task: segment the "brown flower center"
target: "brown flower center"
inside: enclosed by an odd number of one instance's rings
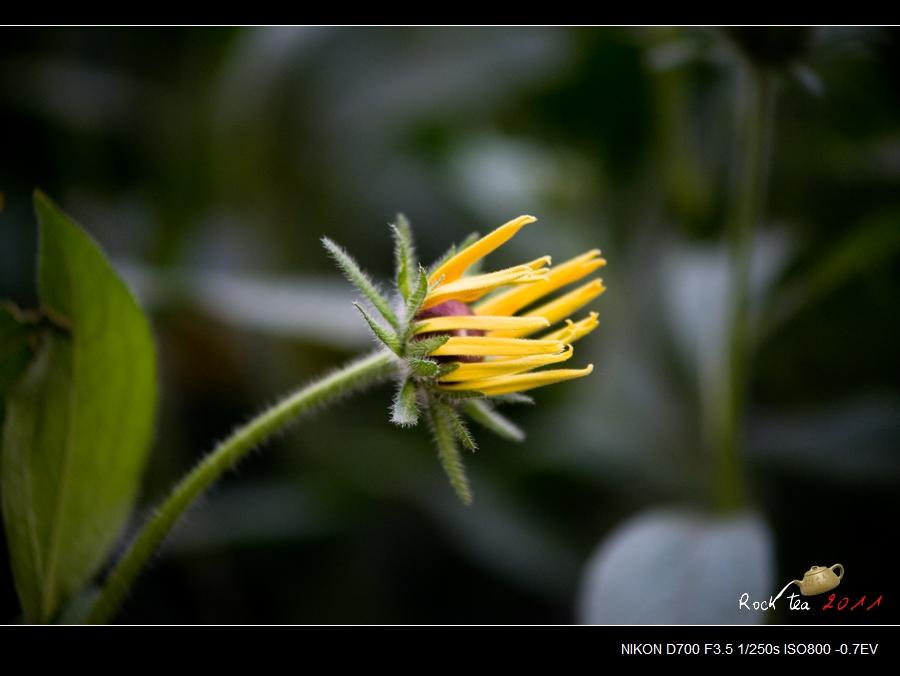
[[[471,316],[475,314],[467,304],[457,300],[449,300],[421,311],[415,316],[415,321],[422,321],[432,318],[448,316]],[[477,329],[457,329],[450,331],[425,332],[414,337],[414,341],[445,335],[461,337],[485,336],[486,331]],[[483,361],[483,357],[470,355],[447,355],[447,356],[430,357],[441,363],[461,362],[466,363],[474,363]]]

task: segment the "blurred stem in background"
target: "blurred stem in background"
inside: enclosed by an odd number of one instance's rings
[[[721,379],[711,390],[706,405],[710,445],[716,456],[715,506],[720,512],[731,512],[740,509],[745,503],[742,458],[742,421],[748,383],[748,364],[754,344],[749,318],[750,305],[751,265],[754,243],[754,229],[764,211],[777,85],[779,73],[794,68],[807,49],[811,34],[810,27],[731,27],[723,30],[737,47],[743,58],[742,79],[739,83],[737,106],[738,118],[738,135],[735,185],[729,218],[730,274]]]
[[[720,381],[715,384],[706,403],[710,446],[715,454],[715,506],[718,511],[727,513],[741,509],[745,502],[742,456],[742,421],[748,380],[747,376],[751,345],[748,322],[751,264],[755,226],[763,214],[777,84],[777,74],[767,67],[747,61],[744,71],[744,82],[740,83],[744,97],[738,99],[738,136],[735,186],[729,220],[730,273],[728,303]]]

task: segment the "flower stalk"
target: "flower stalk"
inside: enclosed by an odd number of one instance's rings
[[[357,391],[396,375],[398,366],[388,353],[380,352],[358,360],[286,397],[235,431],[209,454],[179,483],[140,531],[108,577],[85,618],[85,623],[100,624],[109,621],[130,589],[136,577],[173,527],[178,519],[197,497],[258,445],[296,421],[306,413],[353,391]]]
[[[465,505],[472,502],[459,445],[474,453],[477,445],[460,414],[465,411],[476,421],[505,438],[521,441],[524,433],[498,413],[488,399],[512,402],[531,401],[520,391],[587,375],[593,368],[535,370],[567,360],[573,355],[572,343],[598,326],[596,312],[575,323],[567,317],[605,290],[599,278],[536,308],[545,296],[587,276],[605,263],[596,249],[552,269],[550,257],[484,275],[466,275],[469,268],[535,219],[527,215],[517,218],[486,236],[451,251],[430,273],[417,263],[409,223],[401,216],[392,228],[395,241],[397,298],[386,297],[346,251],[326,238],[322,241],[337,264],[366,300],[355,304],[383,349],[305,387],[258,415],[221,443],[181,481],[137,535],[90,604],[84,619],[89,623],[108,622],[139,573],[184,512],[197,497],[254,448],[313,409],[387,378],[397,378],[399,386],[391,408],[391,420],[402,428],[415,425],[424,409],[449,481]],[[549,333],[535,339],[532,334],[549,329]],[[565,320],[563,328],[552,326]]]
[[[594,279],[549,301],[547,297],[587,276],[606,263],[595,249],[555,267],[548,255],[518,266],[483,274],[468,274],[471,267],[537,219],[521,215],[482,238],[474,237],[427,270],[418,264],[408,223],[401,215],[393,227],[399,297],[390,302],[344,250],[326,238],[323,242],[343,272],[368,301],[368,308],[356,305],[377,339],[400,360],[402,375],[392,408],[392,422],[404,427],[415,426],[424,410],[442,462],[451,484],[465,505],[472,500],[458,444],[473,452],[477,447],[461,416],[465,414],[503,437],[521,441],[523,434],[484,399],[530,401],[522,391],[591,374],[593,365],[580,369],[542,368],[566,361],[573,356],[572,343],[591,332],[598,325],[596,312],[574,323],[569,317],[605,290],[601,280]]]

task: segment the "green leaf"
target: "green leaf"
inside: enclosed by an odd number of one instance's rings
[[[430,401],[428,409],[429,419],[438,447],[440,459],[452,486],[463,503],[469,506],[472,502],[472,496],[462,461],[456,443],[456,435],[443,407],[437,401]]]
[[[328,238],[322,238],[322,242],[344,274],[363,294],[369,301],[395,329],[399,328],[398,321],[388,302],[369,278],[362,270],[351,256],[340,247]]]
[[[29,340],[34,328],[33,324],[28,322],[11,304],[0,306],[0,425],[2,425],[3,413],[3,403],[6,393],[25,369],[33,356],[33,350]]]
[[[35,194],[35,204],[40,224],[39,269],[40,292],[46,314],[56,325],[40,331],[37,355],[9,393],[0,456],[0,492],[15,584],[27,622],[51,622],[65,603],[89,582],[106,560],[130,514],[147,456],[156,401],[155,356],[150,331],[143,313],[92,240],[40,193]]]
[[[395,254],[397,274],[397,285],[404,299],[408,299],[410,294],[413,290],[413,278],[417,265],[416,261],[410,224],[403,214],[398,214],[396,224],[391,226],[395,242]]]
[[[354,302],[354,306],[358,309],[363,316],[377,338],[396,354],[401,355],[400,343],[395,333],[382,327],[374,318],[370,316],[368,312],[359,304]]]
[[[445,344],[449,340],[449,336],[443,335],[420,340],[416,342],[408,343],[405,352],[405,356],[413,358],[420,358],[428,356],[432,352]]]
[[[419,408],[417,398],[417,390],[415,382],[409,377],[398,391],[396,398],[392,407],[392,422],[403,427],[413,426],[417,424],[419,415]]]
[[[525,440],[525,434],[521,429],[498,412],[491,403],[486,400],[471,399],[464,402],[465,409],[472,419],[498,435],[509,440],[521,442]]]

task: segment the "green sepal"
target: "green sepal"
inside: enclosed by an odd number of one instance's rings
[[[405,338],[407,341],[411,335],[413,335],[419,324],[414,321],[415,317],[424,301],[429,289],[428,284],[428,276],[424,268],[419,267],[416,283],[406,301],[405,306],[406,323],[408,327]]]
[[[455,371],[459,368],[460,364],[458,363],[447,363],[445,364],[439,364],[439,368],[437,372],[437,377],[440,378],[451,373]]]
[[[398,320],[386,298],[380,293],[376,286],[362,270],[350,255],[327,237],[322,237],[323,244],[344,274],[363,294],[375,308],[379,311],[386,321],[395,329],[399,328]]]
[[[397,392],[392,408],[392,414],[391,421],[395,424],[404,427],[413,426],[417,424],[420,413],[417,397],[417,389],[415,381],[411,378],[407,378]]]
[[[419,378],[434,379],[441,378],[453,372],[459,368],[460,364],[454,363],[441,364],[428,359],[408,359],[407,362],[411,369],[412,374]]]
[[[462,444],[465,447],[472,452],[477,451],[477,445],[455,408],[443,402],[438,402],[438,406],[442,409],[447,419],[450,423],[456,437]]]
[[[444,390],[439,388],[440,391],[445,398],[451,401],[458,401],[470,399],[485,399],[485,395],[483,392],[475,390]]]
[[[440,371],[440,365],[433,361],[428,359],[423,359],[413,358],[407,360],[407,362],[413,375],[420,378],[432,378],[438,375]]]
[[[509,393],[500,395],[494,395],[490,398],[492,402],[500,404],[521,404],[534,405],[535,403],[534,399],[530,396],[518,392]]]
[[[401,344],[398,338],[394,332],[384,328],[376,321],[369,314],[359,303],[354,302],[353,304],[360,312],[377,338],[392,351],[399,356],[402,356]]]
[[[404,300],[408,299],[414,288],[413,280],[417,266],[410,225],[404,214],[398,214],[396,224],[391,226],[395,244],[395,253],[397,276],[397,286]]]
[[[421,358],[427,356],[437,349],[444,346],[451,336],[442,335],[424,339],[416,342],[406,343],[405,356],[409,358]]]
[[[463,402],[463,406],[471,418],[497,435],[509,440],[521,442],[525,439],[525,432],[498,412],[489,401],[485,400],[470,399]]]
[[[452,486],[463,503],[469,506],[472,502],[472,496],[461,457],[456,444],[456,436],[452,423],[448,418],[444,408],[436,401],[431,400],[428,407],[429,420],[434,434],[442,464]]]

